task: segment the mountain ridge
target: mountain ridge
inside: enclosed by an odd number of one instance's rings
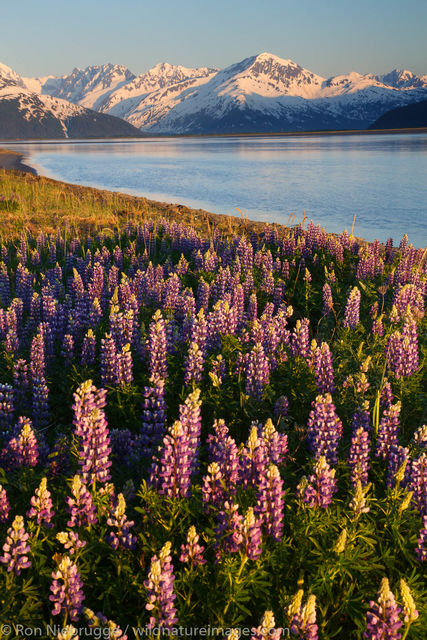
[[[118,117],[148,134],[181,134],[275,132],[300,131],[310,129],[362,129],[367,127],[387,111],[427,98],[427,75],[418,76],[407,70],[394,69],[386,74],[361,74],[355,71],[327,78],[318,75],[289,59],[283,59],[271,53],[265,52],[245,58],[222,69],[206,67],[192,68],[161,62],[142,74],[136,75],[125,66],[112,64],[88,66],[84,69],[74,68],[70,74],[58,77],[22,78],[10,68],[0,64],[0,79],[3,67],[10,83],[42,96],[49,96],[64,99],[77,106],[89,107],[100,113]]]

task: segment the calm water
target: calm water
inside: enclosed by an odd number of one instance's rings
[[[27,160],[39,173],[68,182],[99,187],[208,210],[216,213],[238,215],[237,206],[251,219],[287,223],[291,214],[296,214],[296,222],[301,221],[304,215],[333,232],[350,229],[356,213],[355,234],[371,240],[377,238],[383,241],[390,237],[397,243],[405,232],[415,247],[427,245],[427,134],[402,135],[375,135],[296,137],[150,139],[130,141],[21,143],[13,146],[25,153]]]

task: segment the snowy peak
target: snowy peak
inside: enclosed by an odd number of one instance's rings
[[[324,79],[297,64],[291,60],[282,59],[272,54],[267,53],[263,53],[255,57],[254,61],[250,66],[249,71],[253,77],[276,87],[277,91],[283,94],[304,96],[304,94],[313,94],[312,89],[320,87]]]
[[[1,63],[0,64],[0,89],[7,87],[24,87],[24,83],[21,77],[9,67]]]
[[[100,103],[114,90],[132,80],[135,76],[130,70],[121,65],[106,64],[104,65],[90,66],[84,69],[76,68],[69,75],[58,78],[49,78],[42,87],[41,93],[51,95],[55,97],[65,99],[74,103],[90,108],[97,109]]]
[[[223,70],[214,81],[216,85],[223,84],[226,92],[237,94],[255,94],[266,97],[272,97],[282,95],[296,96],[310,98],[317,93],[324,79],[298,65],[291,60],[282,59],[272,54],[266,52],[246,59]]]
[[[322,84],[321,91],[317,97],[323,97],[327,98],[354,93],[370,88],[377,87],[384,88],[385,86],[378,78],[371,74],[367,74],[363,75],[357,72],[351,72],[348,74],[335,76],[328,79]]]
[[[123,89],[128,96],[135,95],[140,95],[152,91],[156,91],[165,87],[170,86],[191,78],[207,77],[213,73],[217,72],[217,69],[200,68],[194,69],[187,68],[179,65],[172,65],[164,62],[156,65],[145,73],[134,78],[132,82],[128,83]]]
[[[168,89],[178,85],[184,90],[184,85],[200,79],[206,81],[217,73],[218,69],[200,68],[192,69],[177,65],[173,65],[163,62],[156,65],[145,73],[133,78],[132,80],[113,92],[100,104],[99,109],[103,112],[108,112],[121,117],[125,117],[129,110],[133,111],[139,101],[149,94],[164,89]]]
[[[387,86],[391,86],[399,89],[414,88],[423,88],[427,87],[427,75],[418,76],[407,70],[394,69],[394,70],[387,74],[375,77]]]

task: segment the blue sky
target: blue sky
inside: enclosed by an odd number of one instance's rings
[[[160,61],[189,66],[213,66],[221,68],[254,54],[266,51],[291,59],[314,72],[326,77],[351,71],[382,73],[397,67],[427,74],[427,0],[419,0],[281,0],[157,0],[93,0],[21,0],[1,3],[0,61],[25,76],[69,73],[74,66],[82,67],[109,62],[124,64],[138,75]]]

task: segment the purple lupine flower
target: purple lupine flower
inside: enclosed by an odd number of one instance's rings
[[[265,611],[259,627],[251,629],[251,637],[255,640],[280,640],[282,632],[281,628],[275,629],[275,619],[272,611]],[[240,636],[240,631],[238,631],[238,635],[234,636],[237,638],[241,637]],[[232,637],[230,633],[230,640]]]
[[[409,477],[409,487],[413,492],[412,498],[419,511],[421,517],[427,516],[427,453],[422,453],[418,458],[411,461]]]
[[[257,423],[253,423],[245,446],[241,449],[240,472],[240,483],[246,486],[258,487],[262,476],[264,475],[266,466],[269,462],[267,455],[266,444],[263,439],[259,436]]]
[[[34,424],[38,427],[44,426],[48,423],[49,417],[49,390],[46,381],[43,377],[35,377],[33,381],[32,396],[32,402],[33,418]]]
[[[257,504],[254,511],[259,518],[266,533],[272,537],[276,542],[281,539],[283,531],[284,504],[283,497],[283,481],[276,465],[270,464],[265,475],[261,476],[257,494]]]
[[[66,510],[70,515],[70,519],[67,523],[67,526],[71,527],[78,526],[78,527],[91,525],[97,523],[97,518],[95,505],[93,503],[92,497],[84,483],[82,483],[80,476],[76,475],[72,481],[71,489],[73,497],[67,497],[66,502],[67,503]]]
[[[368,472],[370,467],[369,462],[370,447],[369,434],[361,425],[353,433],[349,454],[348,463],[351,469],[350,480],[352,487],[355,488],[359,480],[363,486],[366,486],[368,479]]]
[[[424,298],[422,288],[416,283],[409,283],[402,286],[400,285],[396,291],[393,300],[393,305],[399,318],[402,318],[409,309],[411,313],[415,313],[417,317],[422,317],[424,312]],[[399,266],[403,264],[402,260]]]
[[[317,390],[321,393],[331,393],[335,390],[333,366],[332,361],[332,357],[329,346],[326,342],[322,342],[320,347],[317,347],[314,354],[314,363],[315,375]]]
[[[242,544],[242,548],[249,559],[253,560],[257,560],[260,556],[262,552],[261,544],[262,540],[262,535],[261,531],[262,519],[255,516],[254,508],[248,506],[248,508],[241,524]]]
[[[195,389],[192,393],[188,395],[183,405],[179,405],[179,419],[182,425],[183,429],[187,432],[189,440],[188,444],[189,448],[190,464],[190,470],[192,475],[196,472],[198,467],[198,458],[200,449],[201,425],[201,410],[200,389]]]
[[[70,334],[65,334],[63,340],[61,351],[61,355],[63,359],[64,363],[66,367],[70,365],[74,357],[74,337]]]
[[[131,384],[133,380],[132,361],[132,356],[129,342],[123,346],[121,350],[117,355],[117,382],[119,386],[127,385]]]
[[[0,384],[0,435],[6,436],[10,431],[13,422],[14,404],[14,390],[12,386],[7,384]]]
[[[392,445],[389,450],[388,457],[386,485],[391,488],[399,484],[406,486],[408,478],[409,449],[398,445]]]
[[[399,417],[402,403],[398,402],[397,403],[384,410],[383,415],[379,424],[376,452],[376,457],[380,457],[384,460],[388,457],[391,446],[398,444],[398,435],[400,422]]]
[[[325,283],[322,290],[323,305],[322,314],[324,315],[328,315],[331,311],[333,308],[333,299],[331,289],[329,283]]]
[[[22,411],[26,411],[28,407],[27,395],[29,390],[29,386],[28,365],[26,360],[22,359],[17,359],[13,366],[13,375],[14,397],[15,398],[17,407]]]
[[[287,396],[283,395],[276,400],[274,405],[273,414],[276,421],[283,417],[287,416],[289,409],[289,402]]]
[[[393,404],[394,398],[391,387],[390,382],[385,378],[381,389],[380,400],[380,406],[388,408]]]
[[[134,521],[128,520],[125,512],[126,508],[126,502],[122,493],[119,493],[114,503],[113,507],[107,520],[107,525],[115,529],[108,534],[106,538],[109,543],[115,550],[119,548],[133,550],[135,547],[137,539],[130,531],[134,524]]]
[[[151,456],[153,452],[165,434],[166,414],[166,405],[164,397],[164,391],[165,381],[157,375],[150,377],[150,386],[144,387],[144,397],[142,418],[141,433],[142,445],[144,449],[144,455]]]
[[[313,473],[308,478],[303,477],[297,488],[297,495],[304,503],[311,507],[319,507],[326,508],[331,504],[333,495],[337,490],[337,482],[335,478],[335,469],[331,469],[324,456],[321,456],[315,463]]]
[[[260,400],[264,392],[265,388],[269,383],[270,375],[270,368],[268,359],[265,355],[263,347],[260,343],[256,343],[253,349],[249,352],[245,369],[246,377],[245,394]]]
[[[118,370],[118,363],[116,343],[110,334],[107,333],[103,339],[101,339],[100,358],[100,374],[101,382],[104,386],[111,385],[115,386],[118,382],[119,371]]]
[[[425,515],[423,519],[423,525],[420,530],[418,540],[417,538],[416,556],[420,562],[427,562],[427,515]]]
[[[94,298],[91,303],[89,310],[89,323],[91,327],[96,328],[100,322],[102,318],[102,309],[98,298]]]
[[[246,313],[247,321],[252,323],[256,321],[258,316],[257,298],[256,293],[252,293],[249,298],[248,308]]]
[[[27,554],[30,552],[30,547],[28,544],[29,535],[25,530],[23,517],[17,514],[11,526],[7,531],[6,541],[3,546],[3,554],[0,558],[0,562],[5,565],[7,572],[14,571],[15,575],[20,575],[22,569],[30,568],[31,564]]]
[[[206,441],[208,453],[208,460],[211,462],[217,462],[221,470],[223,481],[229,494],[234,494],[239,480],[240,464],[238,449],[235,441],[229,434],[228,428],[223,420],[215,420],[213,426],[214,430],[214,434],[209,434]]]
[[[402,330],[402,343],[404,354],[404,375],[407,377],[411,375],[417,371],[419,365],[418,344],[417,324],[415,320],[409,316],[407,316]]]
[[[190,438],[188,432],[183,426],[180,421],[175,421],[163,439],[163,444],[159,448],[158,460],[154,461],[150,476],[150,483],[157,489],[160,494],[175,497],[180,496],[184,498],[190,497],[191,483],[190,477],[191,473]]]
[[[167,343],[166,326],[160,310],[158,309],[153,316],[153,320],[149,327],[149,337],[146,344],[149,360],[150,376],[158,375],[165,380],[168,376],[167,367]]]
[[[238,505],[232,502],[225,501],[222,510],[217,513],[217,525],[215,529],[215,542],[214,546],[216,551],[216,562],[219,562],[223,556],[229,553],[237,553],[241,547],[243,539],[242,530],[242,517],[238,512]]]
[[[83,584],[78,569],[69,556],[64,556],[59,563],[57,571],[52,572],[53,581],[50,587],[51,594],[48,599],[55,605],[51,612],[53,616],[61,614],[69,616],[70,620],[74,622],[78,620],[83,608],[83,601],[85,597],[83,593]]]
[[[4,461],[5,465],[7,469],[16,469],[23,466],[34,467],[38,464],[39,458],[39,449],[36,437],[32,428],[31,420],[25,417],[20,417],[14,429],[16,434],[7,444],[5,448],[1,453],[1,457]]]
[[[383,318],[382,314],[381,316],[373,320],[372,325],[372,334],[375,335],[380,336],[380,337],[384,336]]]
[[[9,516],[10,508],[10,504],[7,496],[6,491],[0,483],[0,524],[7,522]]]
[[[65,532],[60,532],[56,534],[56,538],[64,547],[68,552],[71,556],[72,555],[79,550],[77,549],[83,548],[87,544],[85,540],[81,540],[76,532],[72,531],[67,531]]]
[[[372,428],[370,412],[369,411],[369,402],[365,401],[356,411],[353,416],[352,425],[351,423],[352,434],[354,435],[357,430],[361,427],[366,431],[371,431]]]
[[[32,341],[30,355],[30,371],[32,380],[42,377],[45,375],[46,366],[45,361],[45,343],[42,330],[39,331]]]
[[[54,515],[54,512],[52,508],[52,503],[51,494],[47,487],[47,479],[43,478],[40,484],[30,502],[31,506],[30,510],[26,514],[29,519],[35,518],[37,525],[43,524],[48,528],[54,527],[51,521]]]
[[[302,589],[296,594],[287,610],[287,612],[290,622],[290,631],[293,635],[297,635],[302,640],[318,640],[318,626],[316,622],[316,598],[314,595],[310,595],[307,599],[305,605],[302,605],[302,600],[304,593]]]
[[[220,354],[215,358],[213,360],[211,369],[209,373],[209,376],[213,385],[218,388],[224,381],[224,378],[226,374],[226,364],[221,354]]]
[[[361,297],[360,290],[355,286],[351,291],[348,298],[344,316],[343,325],[346,328],[354,329],[359,323],[359,317],[360,303]]]
[[[103,409],[106,404],[106,389],[98,389],[92,384],[92,380],[87,380],[79,386],[74,396],[74,402],[73,406],[74,414],[73,424],[75,428],[74,432],[78,442],[80,473],[84,482],[92,484],[96,481],[104,483],[110,479],[109,469],[111,465],[109,458],[111,452],[108,425]]]
[[[206,513],[215,512],[223,503],[227,495],[227,491],[224,485],[225,484],[223,479],[220,466],[217,462],[213,462],[208,466],[207,475],[203,477],[201,490],[202,492],[202,502]]]
[[[349,504],[350,509],[354,512],[356,519],[362,514],[370,512],[370,507],[367,506],[366,495],[370,488],[371,484],[367,484],[364,488],[359,478],[356,483],[354,494]]]
[[[202,277],[199,281],[197,292],[197,310],[203,309],[206,311],[208,310],[210,294],[210,286]],[[196,263],[196,269],[198,268]]]
[[[166,542],[159,554],[152,557],[150,569],[147,580],[143,582],[147,592],[147,597],[148,601],[145,607],[151,614],[147,628],[173,629],[174,625],[178,622],[176,609],[173,604],[176,597],[174,590],[174,575],[171,554],[171,542]]]
[[[188,351],[184,365],[184,382],[187,386],[192,381],[198,384],[202,380],[204,361],[204,356],[197,342],[191,342]]]
[[[310,413],[308,422],[307,439],[310,451],[314,452],[316,460],[321,456],[326,456],[327,461],[333,464],[337,463],[337,449],[339,441],[342,435],[342,423],[336,413],[335,406],[332,401],[331,394],[318,395],[312,403],[312,409]]]
[[[189,529],[187,535],[186,544],[181,544],[181,553],[178,559],[182,562],[189,563],[193,567],[205,564],[206,560],[203,556],[204,546],[199,545],[199,537],[193,524]]]
[[[398,640],[402,637],[398,630],[403,624],[399,618],[399,615],[402,610],[396,603],[394,595],[390,589],[388,578],[383,578],[378,593],[378,602],[370,601],[369,604],[370,609],[366,612],[366,630],[363,637],[369,640],[379,640],[383,638],[389,640]]]
[[[309,356],[310,348],[309,323],[310,323],[308,318],[304,318],[301,320],[297,320],[296,325],[292,334],[291,335],[291,343],[290,341],[291,352],[294,357],[299,356],[307,360]]]
[[[427,449],[427,424],[425,424],[421,426],[415,431],[413,439],[417,447],[421,449]]]
[[[393,374],[395,378],[401,378],[405,373],[405,352],[402,335],[400,332],[396,331],[390,335],[387,346],[387,366],[389,371]]]
[[[96,361],[96,340],[94,332],[90,328],[84,337],[82,344],[81,353],[81,358],[80,362],[82,366],[94,366]]]
[[[275,428],[271,419],[269,418],[261,429],[259,429],[259,435],[264,443],[267,459],[274,464],[283,464],[288,451],[288,439],[286,434],[280,434]]]
[[[416,608],[415,602],[413,598],[412,594],[408,585],[404,579],[400,579],[400,590],[402,599],[403,607],[402,606],[404,617],[404,621],[408,624],[407,628],[419,617],[419,613]]]

